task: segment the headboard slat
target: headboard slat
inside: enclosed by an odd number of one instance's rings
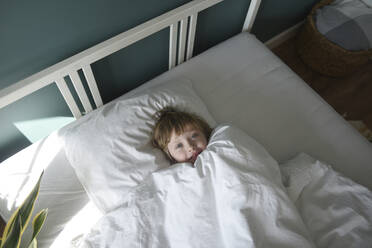
[[[261,1],[262,0],[251,0],[249,8],[246,16],[245,21],[243,25],[242,32],[251,32],[251,30],[253,26]]]
[[[194,44],[196,27],[197,19],[197,15],[198,15],[197,13],[190,16],[190,20],[188,32],[188,42],[187,47],[186,60],[188,60],[192,57],[193,53]]]
[[[67,104],[74,117],[77,119],[82,116],[82,115],[71,93],[64,79],[63,78],[59,78],[55,80],[56,84],[65,100],[65,101]]]
[[[83,72],[88,84],[90,90],[92,94],[95,104],[97,108],[103,105],[103,102],[99,92],[95,78],[90,65],[86,65],[82,67]]]
[[[81,80],[77,72],[78,71],[74,71],[69,74],[69,75],[76,91],[82,104],[84,108],[86,113],[92,111],[92,106],[89,100],[84,88]]]
[[[169,69],[171,69],[176,66],[177,45],[178,26],[178,21],[170,26],[170,31],[169,50]]]
[[[186,39],[186,35],[188,20],[188,16],[180,21],[180,30],[178,48],[178,65],[184,62],[185,61],[185,57]]]

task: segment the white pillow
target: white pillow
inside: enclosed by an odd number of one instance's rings
[[[336,172],[329,166],[313,158],[306,154],[302,153],[291,160],[281,165],[281,170],[289,195],[297,207],[317,246],[330,248],[335,247],[371,247],[372,241],[372,192],[366,188],[358,184]]]
[[[39,195],[34,207],[33,216],[41,210],[48,207],[48,215],[43,227],[38,237],[38,247],[50,247],[51,244],[66,224],[89,200],[73,169],[69,164],[66,158],[63,148],[63,143],[55,131],[46,138],[28,147],[9,158],[0,164],[0,213],[4,220],[8,220],[13,212],[20,206],[31,191],[36,183],[42,171],[45,171],[41,182]],[[30,239],[32,234],[32,224],[30,223],[22,240],[21,247],[26,247],[27,243]]]
[[[65,128],[63,132],[67,157],[77,173],[78,177],[91,199],[102,212],[107,212],[119,206],[129,189],[142,181],[146,176],[152,172],[170,165],[163,152],[152,147],[150,140],[152,129],[155,123],[153,116],[155,112],[167,106],[173,106],[197,114],[203,118],[213,127],[215,123],[204,104],[193,90],[191,82],[186,79],[181,79],[176,82],[171,82],[147,89],[136,95],[128,97],[122,97],[96,110]]]

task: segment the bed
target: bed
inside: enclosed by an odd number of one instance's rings
[[[0,163],[0,214],[6,221],[23,200],[37,180],[42,170],[45,170],[35,209],[49,208],[49,215],[38,240],[39,247],[338,247],[347,244],[348,247],[368,247],[372,243],[372,145],[355,130],[300,78],[250,32],[260,1],[252,1],[241,33],[192,58],[193,40],[198,12],[220,2],[219,0],[196,0],[112,38],[0,91],[0,108],[51,83],[56,83],[77,120]],[[197,169],[187,165],[177,165],[169,173],[169,163],[161,152],[148,145],[152,114],[155,110],[173,103],[203,116],[215,130],[210,150],[230,151],[227,143],[242,147],[243,159],[232,151],[231,158],[211,157],[222,162],[217,167],[212,164],[204,165],[207,155],[203,156]],[[89,64],[164,28],[170,27],[169,71],[149,81],[109,103],[103,104]],[[145,223],[153,229],[132,234],[141,219],[137,208],[122,209],[120,206],[148,202],[150,193],[145,188],[154,187],[161,193],[168,188],[174,189],[174,192],[200,192],[187,199],[196,204],[202,195],[209,199],[198,208],[205,212],[187,212],[179,201],[166,201],[166,205],[159,209],[150,209],[156,218]],[[252,190],[244,180],[259,180],[251,177],[253,173],[266,182],[257,192],[272,192],[258,199],[272,208],[262,206],[262,211],[246,205],[250,198],[238,198]],[[209,216],[205,206],[219,198],[220,202],[236,202],[237,205],[220,207],[228,212],[235,207],[241,215],[218,219]],[[124,240],[110,236],[114,232],[109,218],[131,223],[121,229],[129,233]],[[62,78],[69,74],[85,110],[81,112]],[[183,221],[200,218],[200,224],[191,223],[190,229],[180,229],[190,234],[184,236],[171,229]],[[92,105],[76,71],[82,68],[95,103]],[[172,206],[180,206],[185,217],[181,220],[165,214],[167,222],[159,212],[178,214],[171,211]],[[202,179],[211,182],[210,191],[202,183],[195,183],[197,189],[184,186],[190,180],[195,182]],[[232,173],[225,161],[235,160],[237,169]],[[164,236],[163,232],[149,238],[160,226],[170,231]],[[223,185],[205,175],[222,175]],[[245,164],[251,164],[244,159],[250,158],[257,166],[246,168]],[[206,229],[193,229],[192,225],[205,226]],[[232,228],[223,230],[221,222]],[[235,190],[222,194],[227,187]],[[216,192],[212,200],[209,192]],[[134,213],[128,217],[128,209]],[[271,215],[279,208],[283,210]]]

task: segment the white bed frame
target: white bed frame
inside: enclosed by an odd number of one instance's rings
[[[186,4],[131,29],[96,45],[73,56],[22,80],[0,91],[0,109],[40,89],[53,83],[56,83],[74,117],[78,118],[94,109],[88,98],[79,75],[77,71],[82,70],[97,108],[103,105],[102,99],[99,92],[94,75],[91,68],[91,64],[109,55],[130,45],[155,33],[165,28],[170,28],[169,51],[169,69],[170,69],[188,60],[192,57],[194,44],[195,33],[197,18],[199,12],[224,0],[195,0]],[[253,25],[261,0],[252,0],[249,7],[242,31],[250,31]],[[65,81],[66,75],[70,78],[78,95],[79,99],[83,105],[84,111],[80,111]]]

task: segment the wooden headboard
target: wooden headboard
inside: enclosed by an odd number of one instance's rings
[[[122,33],[96,45],[73,56],[22,80],[0,91],[0,109],[50,84],[56,83],[70,110],[76,119],[93,110],[93,106],[100,107],[103,103],[91,66],[91,64],[130,45],[155,33],[166,28],[170,27],[169,48],[169,69],[178,65],[191,58],[193,53],[196,24],[199,12],[224,0],[195,0],[186,4]],[[250,31],[253,25],[261,0],[252,0],[248,10],[242,31]],[[81,112],[66,82],[66,77],[70,77],[84,110]],[[93,97],[94,105],[90,102],[83,86],[82,81],[78,73],[81,69],[89,87],[89,91]]]

